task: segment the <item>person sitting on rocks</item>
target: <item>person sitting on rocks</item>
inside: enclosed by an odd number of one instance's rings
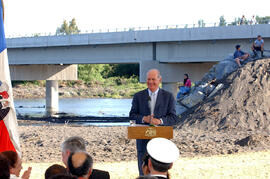
[[[256,40],[253,42],[252,47],[251,46],[253,53],[254,51],[254,56],[255,56],[259,55],[257,53],[259,50],[261,53],[261,57],[264,57],[263,53],[264,51],[264,41],[261,36],[262,35],[258,35]]]
[[[45,179],[49,179],[53,176],[60,174],[68,174],[68,172],[66,168],[60,165],[56,164],[55,164],[51,166],[45,171]]]
[[[85,141],[83,138],[76,136],[74,136],[67,139],[63,142],[61,147],[62,149],[62,160],[66,167],[67,167],[68,159],[69,155],[72,153],[80,151],[86,151]],[[110,179],[110,175],[109,172],[95,169],[93,169],[91,176],[90,175],[89,179],[100,179],[98,178],[106,179]]]
[[[179,99],[181,95],[184,95],[190,92],[191,86],[191,80],[189,78],[188,74],[184,74],[184,79],[183,83],[184,85],[179,87],[179,91],[177,95],[177,99]]]
[[[239,67],[241,67],[241,62],[244,62],[247,58],[248,60],[249,54],[244,52],[240,49],[241,46],[239,45],[237,45],[235,46],[236,50],[234,54],[234,58]]]
[[[23,177],[20,177],[20,173],[22,169],[22,162],[20,158],[16,152],[12,151],[5,151],[0,154],[5,157],[8,161],[10,166],[10,179],[29,179],[30,177],[31,172],[32,168],[30,167],[26,170],[22,176]]]
[[[93,161],[92,157],[88,154],[84,152],[77,152],[75,153],[71,153],[68,159],[68,169],[71,174],[78,177],[78,179],[87,179],[90,177],[92,170],[93,165]]]

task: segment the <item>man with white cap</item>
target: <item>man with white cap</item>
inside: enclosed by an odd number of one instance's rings
[[[163,138],[155,138],[151,140],[150,140],[147,145],[147,152],[149,157],[148,162],[148,167],[150,172],[150,176],[154,176],[160,179],[168,178],[168,170],[172,168],[173,164],[179,157],[179,150],[175,144],[171,141],[167,139]]]

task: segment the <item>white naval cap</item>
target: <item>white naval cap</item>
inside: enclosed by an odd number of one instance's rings
[[[176,161],[179,157],[179,150],[175,144],[171,141],[167,139],[163,138],[155,138],[151,140],[150,140],[147,145],[147,151],[150,156],[154,159],[162,163],[172,163]]]

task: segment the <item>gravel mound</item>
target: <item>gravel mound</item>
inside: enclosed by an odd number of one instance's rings
[[[226,130],[259,131],[264,131],[269,132],[270,126],[270,59],[263,59],[248,63],[243,67],[239,69],[220,81],[224,84],[224,88],[221,90],[214,96],[197,105],[182,115],[181,120],[177,127],[178,129],[187,128],[194,128],[205,131],[222,131]]]

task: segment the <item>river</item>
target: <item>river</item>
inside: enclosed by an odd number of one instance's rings
[[[66,115],[82,117],[92,116],[99,117],[128,117],[131,106],[132,99],[104,99],[98,98],[100,99],[78,98],[59,98],[59,113],[65,113]],[[29,116],[34,117],[43,117],[45,114],[45,99],[15,99],[14,102],[17,115]],[[109,123],[108,123],[106,125],[113,125]],[[93,124],[96,125],[101,125],[99,124]],[[122,123],[119,125],[123,125]],[[119,124],[112,124],[115,125]]]

